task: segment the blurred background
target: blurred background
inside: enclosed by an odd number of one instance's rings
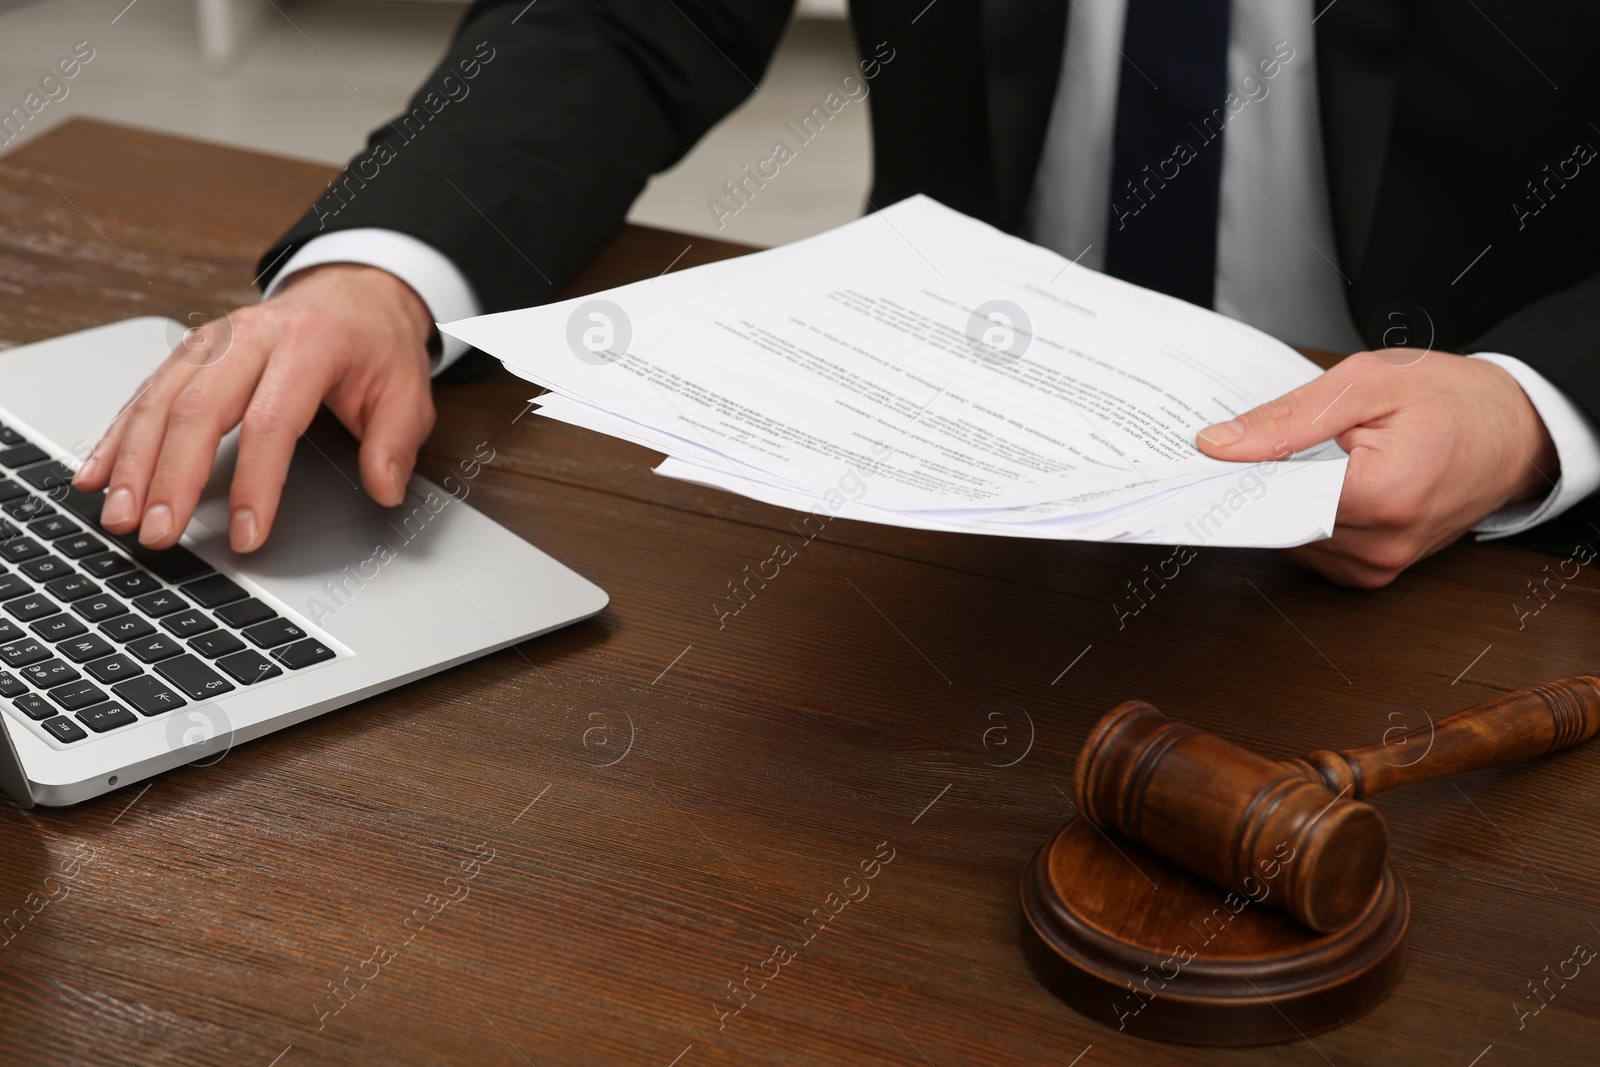
[[[96,118],[341,166],[364,143],[367,132],[395,115],[438,59],[465,9],[465,0],[67,0],[0,0],[0,116],[12,113],[57,60],[85,40],[95,52],[60,100],[49,101],[0,152],[6,152],[73,116]],[[714,131],[680,165],[654,179],[630,216],[633,221],[759,245],[783,244],[856,218],[870,178],[867,109],[852,102],[735,216],[724,218],[721,229],[707,204],[741,168],[768,156],[786,121],[798,121],[852,70],[858,58],[844,16],[844,0],[803,0],[760,90]]]

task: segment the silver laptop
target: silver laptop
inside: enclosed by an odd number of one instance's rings
[[[468,501],[495,458],[492,441],[461,457],[439,486],[414,477],[404,506],[378,507],[361,488],[354,444],[332,420],[317,423],[298,445],[273,533],[264,548],[246,557],[227,548],[228,494],[237,435],[225,439],[211,482],[178,548],[156,553],[97,527],[101,495],[74,490],[67,479],[126,401],[183,336],[178,322],[143,317],[0,353],[0,771],[0,787],[21,805],[70,805],[185,764],[216,760],[232,746],[592,615],[608,603],[605,592],[475,510]]]

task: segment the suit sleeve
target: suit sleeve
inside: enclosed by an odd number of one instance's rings
[[[1554,293],[1524,307],[1493,326],[1488,332],[1466,347],[1468,351],[1506,352],[1525,362],[1579,406],[1592,423],[1600,424],[1600,364],[1594,356],[1600,340],[1600,275],[1594,275],[1569,288]]]
[[[1600,274],[1532,302],[1496,324],[1465,348],[1469,351],[1507,353],[1519,359],[1572,402],[1591,426],[1600,426],[1600,364],[1593,355],[1600,333]],[[1541,525],[1518,536],[1518,543],[1544,551],[1568,553],[1576,543],[1593,541],[1600,526],[1600,493],[1588,493],[1583,499],[1565,502],[1565,514],[1541,517]],[[1564,453],[1561,483],[1581,473],[1577,465],[1569,473]]]
[[[264,285],[298,247],[322,233],[374,227],[398,231],[435,248],[461,269],[487,312],[549,302],[615,230],[651,175],[672,165],[711,127],[750,94],[764,72],[790,15],[793,0],[477,0],[468,11],[445,57],[412,98],[408,110],[378,130],[305,215],[261,257]]]

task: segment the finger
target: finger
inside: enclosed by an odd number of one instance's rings
[[[386,506],[397,506],[401,503],[421,446],[433,428],[435,415],[427,377],[420,376],[386,390],[372,408],[362,436],[360,465],[363,483],[374,500]]]
[[[135,413],[154,414],[163,399],[177,394],[196,371],[226,355],[232,340],[232,319],[226,317],[185,333],[183,339],[123,406],[72,478],[72,484],[85,491],[96,491],[109,485],[122,446],[129,415]],[[116,526],[126,526],[131,521],[123,515],[128,499],[124,493],[118,500]],[[101,522],[106,522],[103,508]]]
[[[152,377],[147,386],[124,410],[114,425],[115,449],[104,451],[99,474],[108,467],[110,473],[104,475],[108,498],[102,508],[101,523],[111,533],[126,534],[139,529],[150,479],[160,456],[171,399],[186,386],[197,370],[179,360],[169,359]]]
[[[1446,531],[1438,533],[1426,540],[1419,540],[1414,533],[1384,529],[1364,529],[1340,525],[1332,538],[1281,551],[1283,555],[1341,584],[1371,589],[1387,585],[1413,564],[1434,554],[1451,544],[1461,536],[1459,532]]]
[[[1437,456],[1406,447],[1391,438],[1385,442],[1382,429],[1360,426],[1339,436],[1338,442],[1350,456],[1341,488],[1336,519],[1336,531],[1370,530],[1391,532],[1409,530],[1415,533],[1432,528],[1439,522],[1436,471]],[[1433,448],[1431,439],[1426,446]]]
[[[1282,556],[1323,576],[1336,584],[1365,589],[1377,589],[1389,584],[1401,572],[1397,569],[1375,567],[1342,551],[1326,547],[1329,542],[1318,542],[1313,544],[1278,550]]]
[[[120,435],[117,423],[113,423],[105,432],[73,476],[72,483],[74,487],[91,492],[104,488],[109,478]]]
[[[139,538],[147,547],[164,548],[176,543],[192,517],[197,502],[211,476],[220,438],[239,422],[263,369],[264,357],[255,345],[241,345],[231,360],[211,365],[192,375],[186,385],[173,398],[169,406],[164,437],[146,496]]]
[[[124,417],[154,384],[156,375],[152,375],[144,381],[130,398],[121,408],[72,479],[73,486],[86,491],[97,491],[105,487],[110,478],[121,439]]]
[[[1368,352],[1348,358],[1309,383],[1230,420],[1199,431],[1196,443],[1204,453],[1215,458],[1239,461],[1257,461],[1282,457],[1308,448],[1393,411],[1396,404],[1387,385],[1386,365]]]
[[[311,360],[312,373],[290,361],[278,360],[268,366],[248,403],[242,419],[239,453],[230,495],[230,544],[235,552],[250,552],[261,546],[272,529],[297,441],[314,418],[333,378],[332,361]]]
[[[136,409],[149,391],[159,386],[167,396],[182,388],[195,370],[214,362],[226,353],[232,337],[232,321],[225,316],[223,320],[215,320],[198,329],[189,331],[157,370],[145,380],[120,410],[73,478],[73,485],[87,491],[96,491],[106,486],[110,481],[122,440],[126,416]]]

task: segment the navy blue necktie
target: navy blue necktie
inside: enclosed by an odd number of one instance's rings
[[[1227,122],[1227,53],[1231,0],[1129,0],[1125,32],[1114,138],[1111,213],[1106,269],[1110,274],[1206,307],[1213,304],[1219,195],[1224,129]]]

